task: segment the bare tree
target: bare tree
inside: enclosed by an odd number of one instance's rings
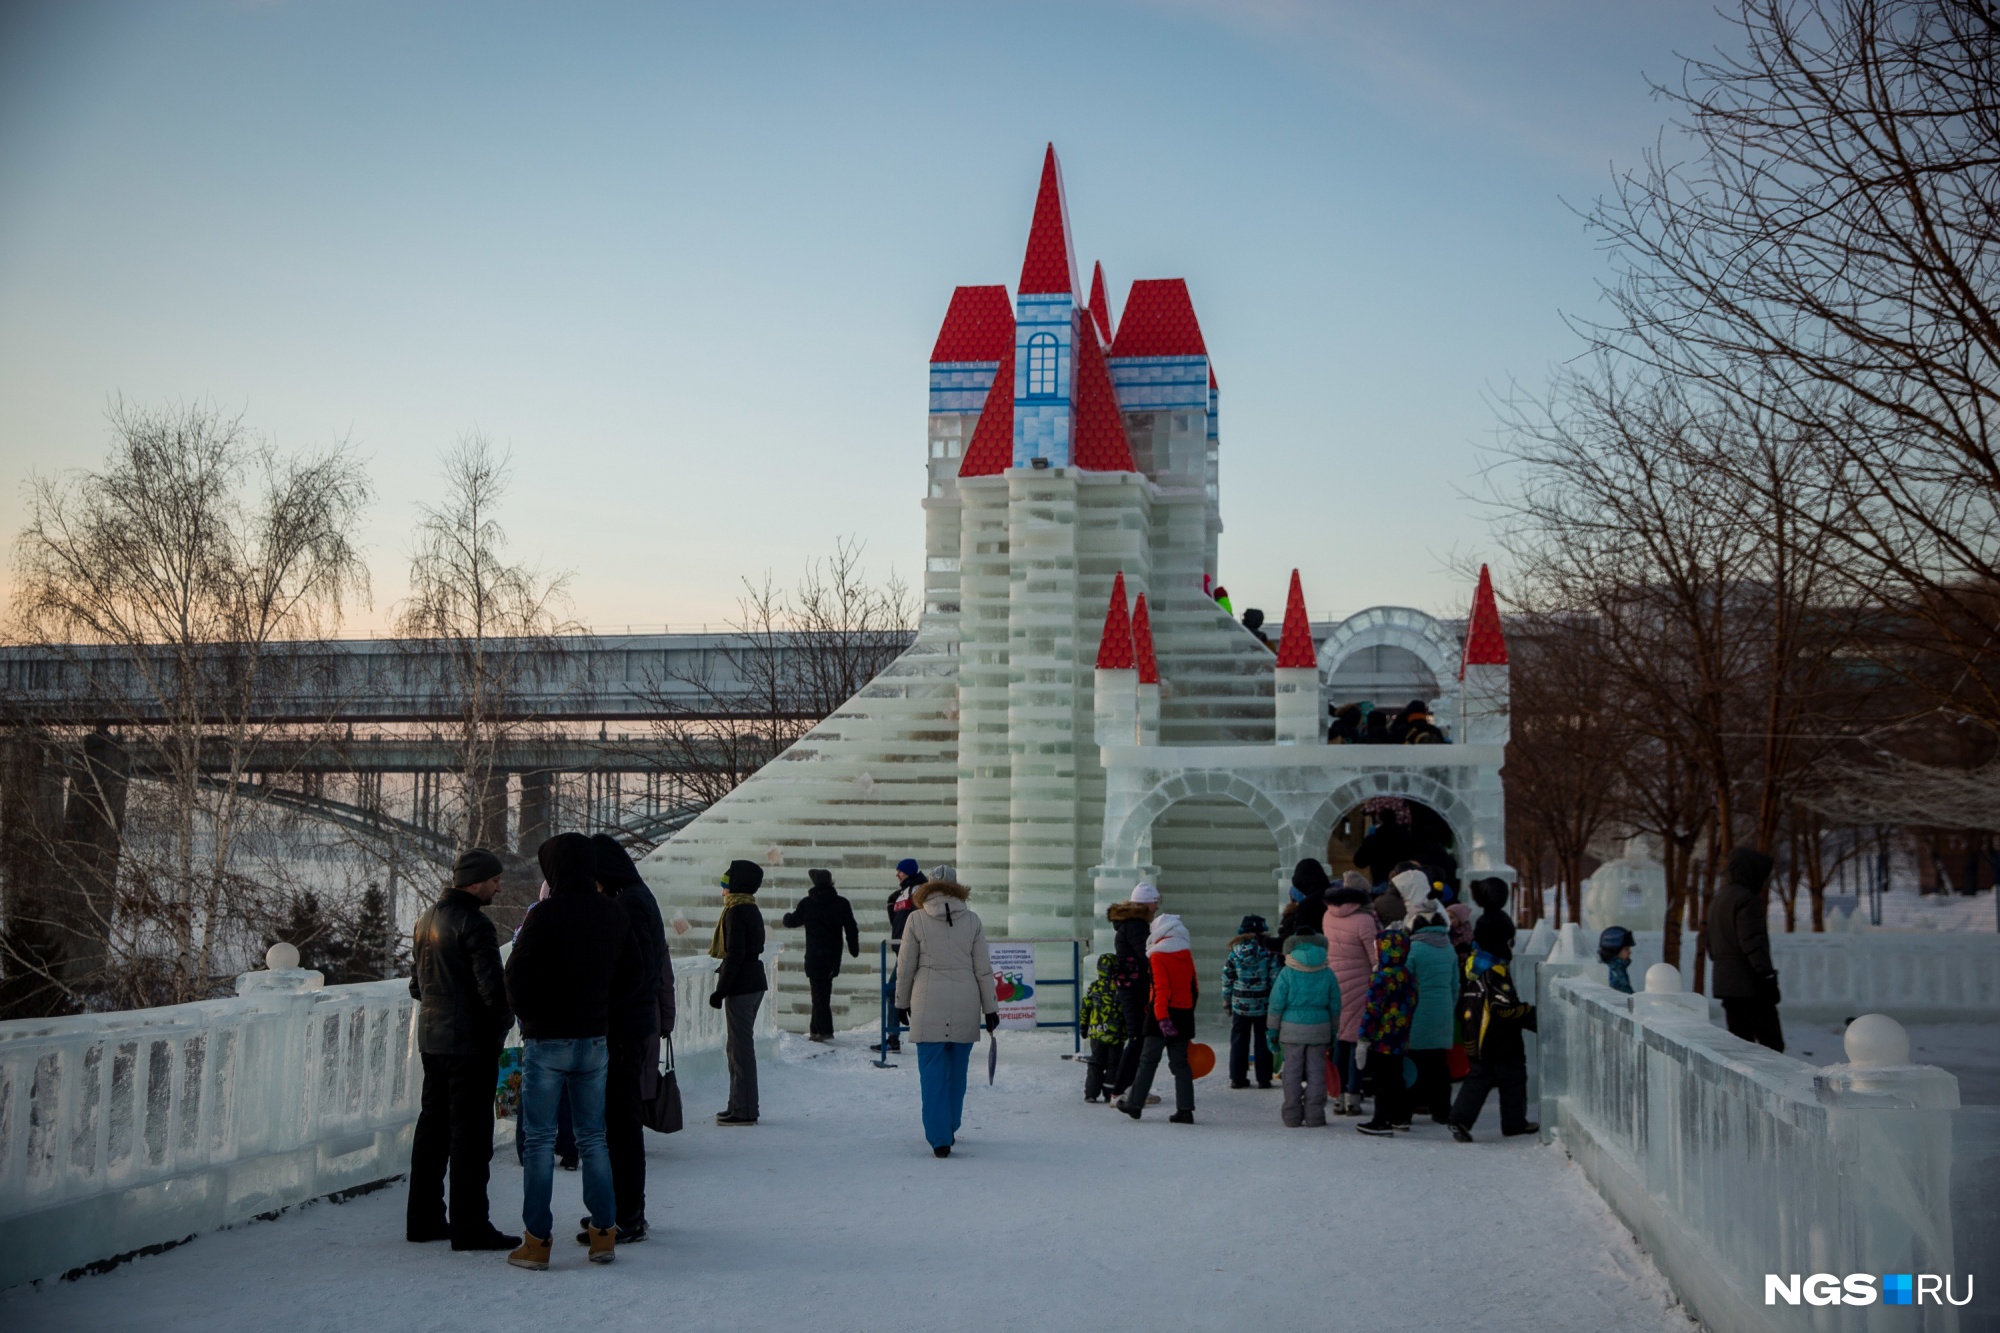
[[[560,637],[582,633],[567,613],[568,573],[548,574],[506,559],[507,536],[498,515],[511,481],[510,457],[474,431],[443,454],[444,498],[422,506],[410,566],[410,593],[399,609],[398,624],[445,720],[435,728],[435,737],[451,747],[457,779],[456,808],[444,811],[460,847],[481,846],[504,851],[508,774],[497,762],[506,742],[547,730],[530,713],[523,697],[561,680],[567,657]]]
[[[831,556],[810,563],[793,591],[779,590],[768,570],[757,584],[746,578],[730,640],[717,650],[719,661],[709,670],[649,683],[660,717],[653,725],[654,736],[678,761],[691,795],[702,805],[713,804],[856,694],[910,645],[915,623],[913,597],[893,572],[881,586],[868,581],[859,540],[842,537]],[[690,694],[698,701],[692,709],[683,702]]]
[[[259,815],[251,775],[274,733],[272,698],[311,691],[294,648],[334,625],[347,598],[366,593],[366,575],[352,535],[370,491],[359,464],[342,448],[287,456],[206,404],[152,410],[119,403],[110,412],[115,444],[101,470],[30,479],[28,522],[16,541],[12,637],[55,655],[71,674],[75,719],[43,718],[47,731],[16,729],[14,777],[44,825],[51,811],[49,759],[64,760],[62,812],[44,880],[9,884],[6,957],[10,978],[42,993],[20,1002],[32,1008],[175,1002],[209,995],[224,949],[272,890],[240,865],[239,840]],[[23,869],[24,857],[10,850],[8,871]]]

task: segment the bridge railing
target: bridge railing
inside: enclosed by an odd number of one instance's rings
[[[1959,1296],[1964,1297],[1965,1254],[1954,1267],[1954,1136],[1959,1103],[1957,1079],[1927,1066],[1812,1066],[1735,1038],[1709,1022],[1706,997],[1675,992],[1626,996],[1559,964],[1543,968],[1539,1011],[1542,1120],[1643,1244],[1693,1313],[1712,1331],[1873,1328],[1879,1306],[1766,1304],[1766,1275],[1958,1274]],[[1944,1304],[1923,1304],[1896,1314],[1898,1328],[1955,1331],[1959,1312]],[[1960,1164],[1990,1174],[1991,1162]]]

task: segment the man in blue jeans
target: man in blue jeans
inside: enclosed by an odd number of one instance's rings
[[[527,1234],[507,1262],[520,1267],[545,1271],[549,1263],[553,1223],[551,1203],[557,1112],[565,1093],[573,1116],[585,1204],[590,1214],[587,1232],[590,1262],[610,1262],[615,1256],[616,1203],[604,1123],[607,1035],[612,997],[635,985],[637,964],[625,909],[597,890],[590,841],[581,834],[565,832],[543,843],[537,854],[550,895],[526,916],[506,968],[507,992],[524,1037],[520,1131],[523,1138],[523,1222]]]

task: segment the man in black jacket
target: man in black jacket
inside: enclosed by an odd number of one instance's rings
[[[424,1071],[420,1113],[414,1130],[406,1224],[406,1239],[417,1243],[450,1238],[454,1250],[512,1249],[521,1239],[501,1233],[490,1224],[487,1191],[494,1127],[494,1104],[500,1048],[511,1022],[495,927],[482,910],[501,889],[502,863],[489,851],[474,849],[461,854],[454,867],[453,884],[414,924],[411,994],[418,1002],[418,1043]],[[448,1168],[452,1183],[448,1218],[444,1188]]]
[[[813,868],[809,872],[811,887],[794,911],[782,917],[784,927],[805,929],[804,967],[811,994],[810,1040],[829,1043],[833,1036],[830,1000],[832,985],[840,970],[843,934],[848,955],[859,957],[858,925],[848,900],[836,891],[830,870]]]
[[[657,901],[622,846],[610,834],[601,833],[591,836],[596,882],[626,912],[635,964],[625,989],[612,997],[609,1019],[604,1120],[617,1206],[618,1243],[644,1240],[647,1230],[645,1211],[646,1177],[640,1084],[652,1039],[661,1035],[660,983],[664,974],[668,996],[672,994],[671,965]]]
[[[1784,1041],[1778,1007],[1780,1000],[1779,979],[1770,954],[1766,906],[1761,893],[1773,870],[1773,858],[1746,845],[1731,852],[1725,884],[1710,903],[1705,926],[1705,936],[1713,974],[1710,993],[1722,1001],[1727,1029],[1734,1035],[1783,1053]]]
[[[734,860],[722,878],[723,907],[710,948],[710,956],[721,960],[709,1006],[724,1010],[726,1022],[726,1057],[730,1078],[729,1107],[715,1118],[720,1126],[754,1126],[760,1114],[753,1030],[755,1017],[768,986],[761,956],[765,941],[765,925],[754,896],[762,881],[762,868],[748,860]]]
[[[580,1161],[584,1200],[590,1215],[587,1238],[593,1263],[614,1258],[616,1203],[604,1123],[607,1040],[613,998],[635,988],[638,962],[626,911],[596,888],[592,843],[580,833],[563,833],[544,842],[537,853],[550,896],[534,905],[524,919],[505,969],[508,995],[522,1028],[523,1044],[520,1132],[523,1136],[523,1221],[528,1234],[508,1262],[529,1269],[547,1268],[553,1228],[550,1203],[558,1102],[568,1097]]]

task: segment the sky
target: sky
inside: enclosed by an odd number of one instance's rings
[[[871,574],[921,583],[927,355],[954,285],[1016,282],[1045,141],[1059,151],[1080,267],[1101,259],[1118,309],[1133,278],[1185,277],[1222,387],[1222,583],[1275,616],[1295,566],[1315,617],[1388,602],[1464,614],[1463,562],[1493,554],[1482,497],[1498,392],[1539,383],[1580,346],[1563,317],[1592,315],[1608,262],[1577,214],[1659,138],[1667,112],[1646,85],[1730,37],[1707,0],[1625,5],[1548,0],[994,2],[758,4],[314,2],[14,3],[0,9],[0,531],[21,529],[26,479],[102,461],[111,403],[211,402],[282,448],[347,447],[366,463],[376,492],[363,530],[374,586],[352,629],[387,626],[402,595],[418,505],[437,496],[438,454],[474,429],[512,452],[515,485],[503,515],[516,557],[568,578],[575,618],[600,630],[726,623],[748,576],[788,583],[845,537],[861,540]]]

